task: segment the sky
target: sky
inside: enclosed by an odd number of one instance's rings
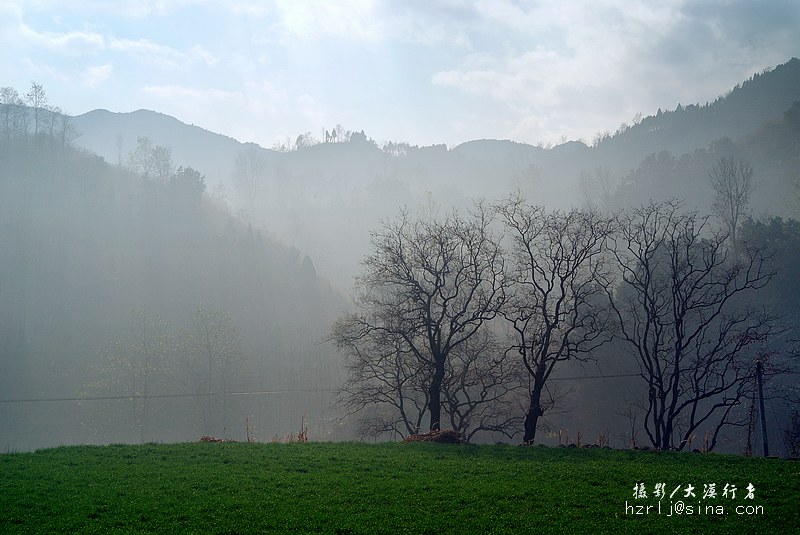
[[[138,0],[0,0],[0,87],[14,87],[22,96],[34,81],[43,85],[50,103],[75,116],[98,108],[122,113],[147,108],[234,138],[268,147],[308,131],[317,138],[339,123],[347,130],[362,131],[379,143],[392,141],[423,145],[444,143],[451,147],[468,140],[490,138],[544,145],[579,139],[589,142],[600,131],[613,131],[639,114],[649,115],[678,106],[713,101],[747,78],[800,55],[800,3],[796,0],[671,0],[649,1],[613,0],[483,0],[268,1]]]

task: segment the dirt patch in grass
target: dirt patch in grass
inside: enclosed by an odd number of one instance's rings
[[[438,431],[439,430],[426,433],[410,435],[404,439],[404,442],[432,442],[439,443],[460,444],[465,443],[460,434],[453,430],[448,430]]]

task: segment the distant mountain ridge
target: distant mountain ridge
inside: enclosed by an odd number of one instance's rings
[[[638,123],[605,138],[597,145],[598,159],[607,165],[614,166],[613,162],[623,161],[635,164],[650,153],[666,150],[678,155],[707,146],[713,141],[725,137],[737,141],[760,127],[766,122],[781,118],[782,114],[792,107],[793,102],[800,100],[800,60],[793,58],[786,63],[754,76],[733,88],[729,93],[703,105],[696,104],[678,105],[675,110],[663,112],[659,109],[657,113],[643,119]]]
[[[154,144],[170,147],[175,165],[190,166],[206,174],[209,187],[221,182],[234,211],[288,244],[309,254],[317,270],[343,290],[348,289],[369,244],[369,231],[404,207],[414,209],[436,203],[448,208],[468,209],[474,199],[494,200],[518,190],[532,202],[560,209],[583,204],[587,199],[580,183],[588,178],[605,181],[611,190],[627,189],[626,202],[645,202],[650,194],[690,199],[693,207],[707,210],[711,203],[707,166],[726,151],[741,151],[756,168],[760,185],[754,199],[753,210],[778,210],[791,160],[791,143],[773,143],[778,159],[768,156],[767,138],[759,134],[767,125],[782,121],[784,115],[800,97],[800,60],[795,59],[754,76],[707,104],[679,105],[675,110],[661,111],[598,138],[589,146],[581,141],[571,141],[549,148],[506,140],[474,140],[449,148],[444,145],[420,147],[404,143],[389,143],[380,147],[361,134],[346,142],[322,143],[282,152],[240,142],[156,112],[141,110],[131,113],[91,112],[74,118],[80,135],[76,143],[114,163],[124,163],[138,136],[148,136]],[[249,190],[233,178],[237,157],[245,148],[259,168]],[[779,160],[789,162],[780,167],[771,162]],[[661,162],[657,174],[651,162]],[[687,153],[691,162],[680,162]],[[653,180],[641,180],[649,172]],[[650,155],[663,155],[654,161]]]
[[[141,109],[133,112],[121,113],[100,109],[74,117],[73,121],[80,136],[77,140],[77,144],[101,156],[110,163],[127,163],[128,154],[136,145],[138,137],[148,137],[154,144],[170,147],[176,165],[190,166],[199,170],[213,180],[221,180],[230,173],[236,154],[244,144],[233,138],[207,130],[197,126],[186,124],[171,116],[153,111]]]
[[[562,167],[562,159],[588,158],[590,166],[606,165],[616,174],[628,173],[648,154],[665,149],[677,155],[707,145],[718,138],[726,137],[736,140],[759,128],[764,122],[780,117],[800,96],[800,60],[793,58],[786,63],[754,76],[733,88],[729,93],[703,105],[697,104],[679,105],[675,110],[658,112],[642,119],[639,123],[599,137],[590,151],[582,142],[570,142],[548,149],[508,140],[476,140],[463,143],[450,149],[472,160],[494,161],[508,158],[535,162],[542,167]],[[139,136],[149,137],[153,143],[171,147],[176,165],[189,165],[205,173],[211,181],[227,179],[232,169],[236,154],[247,143],[192,125],[188,125],[171,116],[147,110],[124,113],[95,110],[73,118],[79,134],[77,144],[96,153],[112,163],[125,162],[128,152],[133,149]],[[264,148],[263,152],[277,154],[272,150]]]

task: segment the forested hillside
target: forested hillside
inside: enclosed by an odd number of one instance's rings
[[[333,386],[335,362],[321,358],[320,341],[333,315],[344,306],[344,300],[316,275],[312,261],[231,215],[228,207],[209,196],[203,175],[189,167],[173,167],[167,154],[159,175],[146,166],[119,167],[44,134],[5,132],[0,149],[0,341],[0,398],[19,402],[3,404],[0,427],[18,429],[14,434],[4,433],[0,447],[17,449],[58,442],[82,442],[197,438],[198,434],[243,435],[247,416],[253,425],[286,434],[297,429],[304,413],[318,432],[329,402],[314,401],[314,411],[309,410],[309,396],[292,394],[230,397],[231,392],[299,389],[300,385]],[[200,331],[213,325],[224,342],[200,344]],[[118,399],[77,403],[30,400],[105,396]],[[168,396],[144,408],[126,396]],[[142,144],[136,156],[151,160],[161,147]]]

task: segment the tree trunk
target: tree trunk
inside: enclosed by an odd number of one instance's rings
[[[444,363],[436,362],[429,392],[430,431],[436,431],[441,429],[440,425],[441,415],[441,391],[444,375]]]
[[[541,390],[539,389],[533,389],[530,394],[530,406],[524,422],[524,434],[523,441],[526,443],[532,443],[535,437],[537,427],[539,418],[543,415],[540,402]]]

